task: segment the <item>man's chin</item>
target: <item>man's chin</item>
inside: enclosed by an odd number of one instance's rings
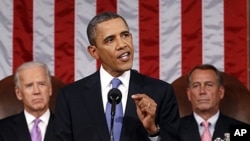
[[[43,105],[45,104],[40,103],[36,103],[38,104],[33,105],[33,109],[40,111],[40,110],[44,110],[46,106]]]
[[[210,109],[210,106],[207,104],[200,104],[198,109],[201,111],[206,111]]]
[[[131,69],[133,65],[132,63],[126,63],[125,65],[124,63],[121,67],[121,70],[126,71]]]

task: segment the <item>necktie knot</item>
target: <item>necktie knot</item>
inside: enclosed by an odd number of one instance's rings
[[[118,88],[118,87],[121,83],[121,81],[117,78],[113,78],[111,82],[112,86],[112,88]]]
[[[209,126],[209,122],[207,121],[203,121],[202,124],[205,128],[208,128]]]
[[[37,118],[32,122],[34,122],[34,126],[38,126],[38,124],[42,121],[38,118]]]

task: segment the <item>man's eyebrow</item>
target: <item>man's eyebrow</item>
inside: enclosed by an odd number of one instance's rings
[[[192,83],[190,84],[199,84],[201,83],[197,81]]]
[[[24,86],[29,86],[33,85],[33,82],[28,82],[30,83],[25,83]]]
[[[130,33],[130,32],[126,30],[127,31],[122,31],[121,34],[126,33]]]
[[[105,42],[106,40],[114,38],[115,35],[110,35],[106,37],[105,37],[103,41]]]
[[[215,83],[212,81],[205,81],[205,83]]]

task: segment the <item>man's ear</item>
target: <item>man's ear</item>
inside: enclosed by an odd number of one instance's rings
[[[99,59],[98,50],[97,52],[96,46],[91,45],[89,46],[88,47],[88,51],[90,55],[96,59]]]
[[[53,92],[52,87],[52,83],[50,83],[49,86],[49,94],[51,97]]]
[[[220,86],[219,89],[220,99],[223,99],[225,91],[225,87],[224,86]]]
[[[189,101],[191,101],[191,99],[190,88],[189,87],[186,89],[186,93]]]
[[[22,96],[19,88],[17,87],[15,87],[15,91],[17,99],[21,101],[22,100]]]

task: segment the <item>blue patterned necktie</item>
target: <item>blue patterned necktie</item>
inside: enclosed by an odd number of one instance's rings
[[[116,105],[116,108],[114,120],[113,133],[114,137],[114,141],[118,141],[120,140],[121,128],[122,128],[123,114],[122,102],[120,102],[120,103]],[[110,132],[111,128],[110,130],[111,123],[110,125],[111,119],[111,105],[108,101],[106,107],[106,116],[107,124]],[[119,79],[115,78],[111,81],[112,87],[113,88],[118,88],[118,87],[121,83],[121,81]]]
[[[36,120],[35,118],[34,122],[33,120],[34,124],[31,131],[31,137],[32,141],[42,141],[41,131],[38,125],[41,121],[41,120],[37,118]]]

